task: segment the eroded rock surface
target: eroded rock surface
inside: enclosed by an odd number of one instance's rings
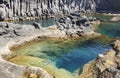
[[[80,12],[78,11],[87,12],[94,11],[94,1],[90,0],[79,0],[81,1],[77,0],[1,0],[0,3],[0,16],[1,16],[0,18],[3,19],[4,17],[14,19],[11,17],[16,17],[21,19],[21,15],[23,17],[28,17],[43,16],[49,16],[63,14],[68,14],[72,12]]]
[[[41,17],[45,16],[44,17],[65,14],[67,14],[75,12],[81,12],[85,13],[98,12],[106,12],[115,13],[119,13],[120,9],[120,1],[118,0],[113,0],[115,1],[111,0],[1,0],[0,3],[0,20],[3,20],[5,18],[9,18],[10,20],[14,20],[13,16],[14,17],[16,17],[16,20],[20,20],[29,19],[28,17]]]
[[[35,21],[34,26],[32,25],[22,25],[10,23],[0,22],[0,31],[1,29],[0,34],[0,69],[1,67],[0,76],[2,78],[14,78],[18,77],[19,78],[24,78],[22,77],[27,78],[54,78],[57,76],[54,74],[50,74],[48,73],[40,67],[41,68],[30,67],[17,65],[9,62],[8,63],[10,57],[11,58],[16,56],[14,55],[12,55],[12,51],[11,53],[10,48],[14,46],[14,47],[18,47],[22,45],[22,44],[26,44],[30,42],[31,41],[37,40],[42,37],[44,38],[45,37],[62,38],[65,39],[63,38],[68,38],[68,34],[67,36],[66,33],[71,35],[70,32],[71,34],[74,30],[76,33],[77,27],[76,29],[77,25],[75,24],[74,24],[75,26],[71,28],[68,28],[67,25],[64,26],[66,27],[62,30],[68,30],[65,32],[66,31],[62,31],[59,29],[58,29],[56,25],[51,26],[49,27],[41,28],[41,26],[36,22]],[[85,24],[86,25],[84,21],[79,23],[84,23],[79,25],[77,26],[79,27],[81,25]],[[72,20],[78,21],[76,19],[79,17],[73,16],[74,17],[76,18]],[[64,23],[67,24],[71,21],[68,18],[67,21],[68,23]],[[4,57],[6,60],[4,60],[2,57],[3,55]],[[61,22],[66,22],[66,21],[62,21],[58,20]],[[37,25],[37,29],[36,27]],[[6,59],[7,60],[8,60],[7,62]],[[69,78],[68,76],[67,78]],[[86,21],[86,18],[85,19]],[[2,74],[4,75],[1,75]],[[59,78],[59,75],[58,76]]]
[[[119,40],[115,41],[115,42],[111,44],[113,48],[113,49],[108,51],[107,53],[103,55],[104,54],[100,54],[98,58],[94,61],[90,63],[85,65],[83,72],[80,76],[80,78],[120,78],[120,48],[119,50],[120,46],[120,41]]]
[[[58,29],[65,32],[67,36],[73,37],[78,36],[82,36],[89,35],[94,33],[95,25],[94,27],[93,22],[97,22],[100,21],[93,17],[87,17],[87,16],[76,13],[73,13],[65,17],[61,18],[56,22],[57,26]]]

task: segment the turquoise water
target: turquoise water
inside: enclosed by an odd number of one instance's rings
[[[32,22],[37,22],[41,24],[42,27],[47,27],[53,25],[55,23],[55,19],[53,18],[49,18],[47,19],[43,19],[33,20],[35,21],[31,20],[29,20],[17,22],[14,23],[21,24],[23,24],[26,25],[24,24],[28,25],[26,24],[31,25],[34,23]]]
[[[72,48],[69,48],[69,52],[68,53],[63,55],[59,58],[58,58],[56,62],[56,66],[59,68],[63,68],[71,72],[73,72],[78,69],[82,67],[83,65],[96,58],[97,58],[98,54],[102,53],[110,49],[111,48],[110,46],[106,46],[101,43],[103,42],[98,42],[93,39],[89,40],[88,40],[81,42],[77,42],[74,48],[70,49]]]
[[[97,37],[93,39],[86,39],[84,38],[76,40],[65,40],[61,41],[57,40],[47,39],[41,40],[38,42],[28,46],[25,46],[25,47],[15,51],[16,54],[21,55],[33,57],[41,58],[49,61],[50,59],[54,64],[55,62],[56,67],[58,68],[62,68],[68,71],[73,73],[75,71],[79,69],[85,64],[94,59],[99,55],[97,54],[103,53],[108,50],[112,48],[108,45],[111,41],[111,38],[104,36],[101,37]],[[31,63],[29,64],[32,64],[33,66],[37,66]],[[16,59],[15,60],[16,62]]]
[[[120,22],[102,22],[96,30],[98,32],[105,35],[116,38],[116,37],[120,37]]]
[[[102,21],[110,21],[114,16],[107,15],[97,14],[95,15],[90,15],[97,18]]]
[[[97,27],[96,32],[100,33],[107,36],[114,37],[112,38],[120,37],[120,21],[114,22],[110,21],[112,18],[113,17],[115,16],[101,15],[102,14],[98,15],[92,15],[94,16],[98,18],[99,18],[105,22],[101,22],[101,24]]]
[[[105,16],[100,16],[98,17],[106,20],[106,22],[102,22],[96,30],[95,31],[107,36],[103,36],[92,39],[88,39],[68,40],[61,41],[55,40],[43,40],[39,42],[34,44],[21,49],[14,52],[17,53],[19,55],[23,55],[33,57],[41,58],[46,60],[50,60],[55,64],[57,68],[62,68],[70,72],[73,72],[81,68],[85,64],[96,58],[97,58],[98,54],[103,53],[112,48],[108,45],[112,40],[111,36],[112,37],[114,38],[116,37],[120,37],[120,22],[111,22],[109,21],[111,17]],[[38,22],[44,27],[51,25],[53,25],[55,23],[53,18],[49,18],[51,19],[37,20],[35,21]],[[32,24],[33,21],[29,21],[25,22],[20,22],[18,23],[25,24]],[[37,66],[33,64],[31,64],[34,66]]]

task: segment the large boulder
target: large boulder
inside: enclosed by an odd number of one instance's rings
[[[112,18],[111,21],[120,21],[120,16],[116,16]]]
[[[111,45],[115,51],[120,52],[120,41],[118,40],[114,41],[116,42],[111,43]]]
[[[39,23],[35,22],[33,22],[33,25],[35,29],[42,29],[41,25]]]
[[[0,28],[0,36],[2,36],[9,33],[10,32],[2,28]]]

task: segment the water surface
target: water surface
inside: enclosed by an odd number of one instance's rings
[[[96,30],[97,32],[108,36],[116,38],[116,37],[120,37],[120,22],[119,21],[117,22],[101,22],[101,23],[97,29]]]
[[[55,64],[57,68],[62,68],[70,72],[74,72],[76,70],[80,68],[85,64],[94,59],[98,56],[98,54],[102,53],[110,49],[111,47],[107,45],[111,42],[111,38],[104,36],[101,37],[97,37],[93,39],[89,39],[83,38],[75,40],[67,40],[51,39],[43,39],[39,41],[36,43],[32,43],[23,47],[19,48],[13,50],[13,52],[17,54],[17,57],[10,59],[10,61],[15,63],[24,65],[33,66],[41,66],[41,61],[45,62],[49,62],[44,65],[45,66],[50,63],[54,63]],[[31,59],[36,59],[36,63],[34,60],[34,63],[30,60],[26,60],[25,57],[29,57]],[[25,59],[21,59],[25,61],[21,61],[20,59],[17,58],[20,56],[25,58]],[[28,61],[28,63],[26,62]]]
[[[107,21],[101,22],[101,24],[97,27],[96,32],[103,34],[105,36],[102,36],[94,38],[89,39],[83,38],[82,38],[75,40],[69,40],[51,39],[53,38],[47,39],[42,39],[37,42],[31,42],[31,43],[21,47],[12,50],[16,56],[16,57],[9,59],[9,61],[10,61],[17,64],[29,66],[33,66],[42,67],[44,68],[48,66],[48,65],[52,65],[54,64],[56,68],[61,69],[63,69],[67,71],[72,73],[79,69],[81,69],[83,66],[84,65],[92,60],[93,60],[101,53],[103,53],[112,48],[109,45],[109,44],[112,40],[112,38],[120,37],[120,22],[112,22],[108,21],[113,17],[105,16],[96,16],[103,19]],[[41,20],[37,20],[35,21],[41,23],[43,27],[50,26],[48,25],[52,25],[55,23],[53,19],[53,18],[49,19]],[[19,22],[22,24],[32,24],[32,22],[30,21],[26,22]]]
[[[55,23],[55,19],[53,18],[50,18],[46,19],[40,19],[36,20],[32,21],[34,20],[29,20],[16,22],[14,23],[27,25],[32,25],[34,23],[32,22],[37,22],[41,24],[42,27],[47,27],[53,25]]]

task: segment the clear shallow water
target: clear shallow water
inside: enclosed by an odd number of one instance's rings
[[[49,18],[47,19],[43,19],[33,20],[35,21],[31,20],[29,20],[17,22],[14,23],[21,24],[25,24],[28,25],[26,24],[31,25],[34,23],[32,22],[37,22],[41,24],[42,27],[47,27],[53,25],[55,23],[55,19],[53,18]]]
[[[110,21],[114,16],[107,15],[99,14],[95,14],[97,15],[92,15],[92,16],[97,18],[102,21]]]
[[[116,38],[116,37],[120,37],[120,22],[102,22],[96,30],[98,32],[105,35]]]
[[[98,17],[104,19],[108,22],[102,22],[98,28],[97,27],[96,32],[98,32],[102,34],[107,35],[107,36],[98,37],[93,39],[84,39],[86,38],[75,40],[63,40],[49,39],[45,39],[41,40],[38,42],[32,43],[23,47],[13,50],[14,53],[18,55],[16,57],[9,60],[10,61],[14,63],[23,65],[32,66],[40,66],[42,60],[42,63],[47,62],[44,66],[43,64],[44,67],[49,64],[52,63],[54,63],[57,68],[62,68],[68,71],[73,73],[75,71],[81,68],[82,68],[82,66],[90,61],[95,59],[98,55],[99,54],[104,52],[111,48],[111,47],[107,45],[111,42],[112,38],[109,38],[112,37],[120,37],[120,22],[109,22],[107,21],[111,19],[111,17],[105,16],[100,16]],[[40,22],[44,27],[54,24],[54,22],[53,17],[52,19],[42,20],[36,20],[36,22]],[[33,21],[29,21],[27,22],[21,22],[21,24],[32,24]],[[111,36],[110,37],[106,37],[109,36]]]
[[[58,58],[57,63],[56,62],[57,67],[66,69],[67,70],[71,72],[73,72],[78,69],[80,68],[85,64],[91,60],[95,59],[98,55],[99,54],[104,52],[108,50],[109,49],[111,48],[109,47],[103,47],[106,45],[103,45],[100,43],[93,40],[88,40],[84,42],[83,41],[81,45],[81,42],[77,43],[78,44],[74,47],[76,48],[70,49],[69,53],[63,55],[62,57]]]
[[[62,68],[70,72],[73,72],[80,68],[85,64],[94,59],[98,56],[98,54],[102,53],[106,51],[112,47],[108,46],[106,46],[110,43],[111,39],[107,37],[103,36],[101,37],[103,38],[99,37],[98,37],[94,39],[84,39],[86,38],[75,40],[64,40],[60,41],[62,40],[50,39],[46,39],[45,41],[45,39],[38,41],[40,42],[30,44],[21,48],[19,48],[15,50],[12,51],[18,55],[16,58],[13,59],[13,58],[8,61],[10,61],[18,64],[20,63],[23,65],[27,65],[25,64],[26,62],[27,60],[30,66],[37,66],[39,67],[40,62],[37,62],[33,64],[33,61],[30,61],[25,59],[21,59],[26,61],[24,62],[22,62],[20,61],[22,60],[17,58],[17,57],[22,56],[28,56],[33,58],[31,59],[36,59],[36,57],[41,60],[41,58],[47,60],[47,61],[49,60],[54,63],[55,63],[56,67],[58,68]],[[21,58],[23,57],[19,57]]]

